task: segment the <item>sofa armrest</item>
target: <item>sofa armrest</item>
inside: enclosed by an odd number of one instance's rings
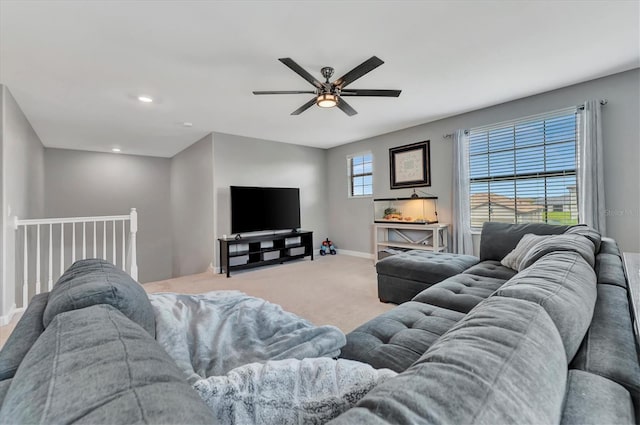
[[[33,298],[0,352],[0,381],[7,379],[13,378],[23,358],[44,330],[43,321],[43,314],[49,298],[49,292],[33,296]]]
[[[61,424],[81,423],[90,424],[213,424],[217,422],[209,408],[187,381],[183,372],[155,340],[140,326],[127,318],[113,306],[103,304],[58,314],[28,352],[13,379],[0,408],[0,424],[56,423]]]

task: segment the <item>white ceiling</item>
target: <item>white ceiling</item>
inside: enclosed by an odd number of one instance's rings
[[[170,157],[208,133],[213,131],[326,148],[587,80],[640,66],[639,1],[287,1],[0,1],[0,82],[9,88],[46,146],[97,151],[120,147],[124,153]],[[338,77],[374,54],[386,63],[352,84],[349,88],[402,89],[400,98],[348,98],[359,114],[350,118],[337,108],[326,110],[314,107],[296,117],[289,114],[310,99],[310,95],[253,96],[251,90],[308,90],[314,88],[276,59],[289,56],[319,79],[321,66],[333,66]],[[135,98],[146,93],[159,101],[152,104],[141,104]],[[194,123],[189,129],[182,122]]]

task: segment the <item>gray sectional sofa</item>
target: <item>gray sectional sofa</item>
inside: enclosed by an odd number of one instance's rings
[[[412,299],[362,325],[347,336],[347,344],[340,357],[367,362],[378,368],[389,368],[401,373],[376,387],[353,408],[334,420],[331,424],[502,423],[569,424],[632,424],[640,421],[640,371],[638,344],[633,329],[626,281],[619,251],[614,240],[604,238],[586,226],[565,227],[534,224],[516,225],[485,223],[482,231],[479,263],[422,291]],[[523,261],[526,267],[518,271],[503,266],[500,261],[517,246],[522,236],[528,233],[555,236],[536,246]]]
[[[211,411],[187,382],[181,370],[155,340],[155,317],[149,300],[144,290],[126,274],[109,263],[101,260],[85,260],[74,263],[58,281],[51,292],[35,296],[0,353],[0,424],[94,423],[113,424],[143,423],[190,424],[211,424],[215,422]]]
[[[446,423],[631,424],[640,420],[640,369],[637,344],[632,328],[626,281],[616,243],[582,226],[573,228],[532,225],[491,224],[483,227],[479,262],[417,294],[413,299],[381,315],[350,333],[341,356],[401,372],[371,390],[356,406],[334,419],[332,424],[442,424]],[[177,366],[154,339],[155,321],[147,295],[130,277],[103,260],[87,260],[72,265],[50,292],[34,297],[0,354],[0,423],[162,423],[183,424],[215,423],[212,413],[186,381]],[[561,246],[545,246],[530,253],[528,266],[518,272],[499,263],[526,233],[562,234]]]

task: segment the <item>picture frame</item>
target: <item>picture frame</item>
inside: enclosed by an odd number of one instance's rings
[[[401,146],[389,149],[390,171],[390,189],[396,189],[431,186],[430,163],[430,140],[420,142]]]

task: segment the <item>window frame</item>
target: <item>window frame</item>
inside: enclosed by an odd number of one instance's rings
[[[356,153],[347,155],[346,159],[347,163],[347,179],[348,177],[347,194],[348,198],[356,199],[365,198],[372,198],[374,191],[373,177],[374,169],[374,157],[372,151],[365,151]],[[358,195],[354,194],[354,179],[357,177],[365,177],[367,176],[371,176],[371,194],[366,194]],[[371,173],[354,174],[353,169],[353,161],[355,158],[362,157],[366,159],[367,156],[369,156],[371,160]],[[364,187],[369,185],[362,185],[364,189]],[[363,161],[366,163],[367,161]]]
[[[576,197],[572,200],[572,192],[567,185],[569,202],[562,205],[569,207],[570,212],[574,206],[576,213],[575,221],[580,222],[577,214],[578,198],[578,173],[580,126],[580,108],[572,107],[532,116],[525,117],[470,129],[466,134],[468,138],[467,159],[469,189],[468,194],[469,226],[472,232],[479,232],[482,227],[474,226],[472,183],[487,183],[487,216],[485,221],[491,222],[492,208],[491,198],[492,192],[491,183],[506,182],[513,182],[514,223],[548,223],[550,218],[550,212],[555,210],[555,206],[547,200],[555,196],[550,194],[551,189],[547,184],[547,178],[573,177],[575,182],[574,192]],[[571,115],[575,115],[575,126],[573,131],[574,157],[573,168],[565,167],[560,170],[547,171],[547,161],[557,158],[554,156],[547,156],[547,147],[557,145],[567,145],[572,139],[564,141],[548,141],[547,128],[547,121],[564,118]],[[540,219],[536,221],[519,218],[517,211],[522,202],[517,200],[527,199],[526,195],[518,195],[518,181],[525,182],[536,178],[544,180],[543,198],[544,202],[541,206]],[[529,159],[518,161],[518,153],[522,154],[532,147],[542,147],[544,154],[543,162],[545,170],[532,172],[524,171],[518,172],[518,168],[525,168],[533,166],[533,160]],[[492,175],[491,168],[491,153],[513,152],[513,161],[509,163],[513,170],[513,174],[503,174],[499,171]],[[517,126],[532,126],[541,125],[543,130],[541,138],[537,138],[535,143],[531,144],[518,146],[516,132]],[[491,132],[508,130],[510,127],[513,131],[512,144],[509,148],[491,148],[489,136]],[[472,177],[472,158],[477,158],[487,156],[486,163],[482,162],[481,167],[486,165],[487,176],[478,176]],[[472,136],[474,134],[485,134],[487,138],[487,150],[472,152]],[[569,220],[574,220],[570,214]],[[499,213],[495,213],[499,219]]]

